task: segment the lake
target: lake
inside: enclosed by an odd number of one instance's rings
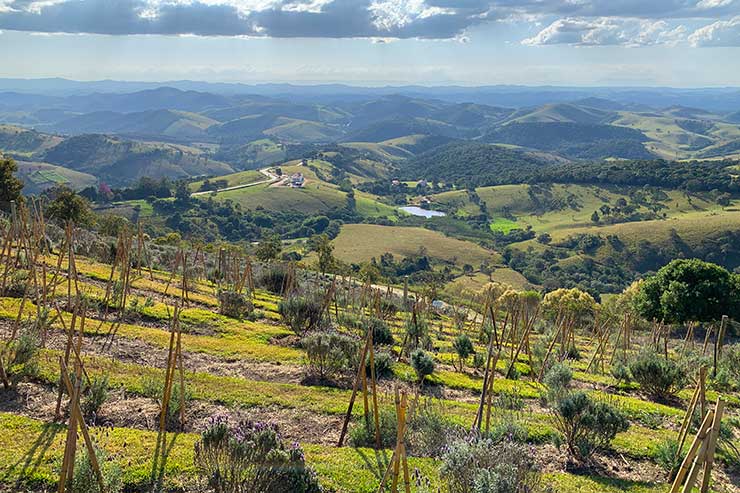
[[[427,210],[416,206],[406,206],[404,207],[400,207],[400,209],[412,215],[417,216],[428,218],[446,216],[445,212],[431,210]]]

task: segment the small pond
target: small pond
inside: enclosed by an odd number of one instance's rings
[[[428,218],[446,216],[445,212],[431,210],[427,210],[416,206],[406,206],[404,207],[400,207],[400,209],[412,215],[417,216]]]

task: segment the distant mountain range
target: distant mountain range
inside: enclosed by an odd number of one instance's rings
[[[503,144],[523,152],[542,152],[557,159],[576,160],[622,159],[691,159],[740,157],[740,89],[575,88],[498,86],[473,88],[408,86],[392,88],[366,88],[336,85],[315,86],[215,84],[181,81],[166,87],[145,83],[105,81],[88,83],[54,79],[29,81],[0,79],[0,125],[0,150],[21,160],[54,165],[94,175],[111,183],[124,184],[143,176],[176,177],[214,175],[260,167],[338,144],[379,144],[366,149],[386,149],[390,152],[376,156],[379,161],[393,161],[405,149],[384,144],[399,139],[420,143],[418,135],[432,138],[426,142],[470,141],[485,144]],[[478,152],[475,159],[485,158],[486,153]]]

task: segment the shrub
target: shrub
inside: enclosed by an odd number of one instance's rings
[[[230,317],[240,319],[246,318],[254,309],[253,303],[244,295],[235,291],[221,290],[218,293],[219,309],[220,314]]]
[[[557,400],[553,409],[556,427],[562,435],[570,453],[578,460],[587,460],[595,451],[607,447],[617,433],[625,431],[629,428],[629,423],[624,414],[615,407],[605,402],[593,401],[582,391],[561,395]]]
[[[366,419],[362,419],[351,428],[349,435],[349,441],[352,446],[357,447],[375,447],[375,431],[374,416],[371,412]],[[381,409],[379,416],[381,447],[386,448],[390,448],[395,446],[397,437],[397,417],[394,411],[386,409]]]
[[[460,364],[460,370],[463,370],[465,361],[468,357],[468,356],[474,352],[474,348],[469,336],[465,334],[460,334],[453,342],[453,348],[457,354]]]
[[[521,395],[520,389],[517,387],[513,390],[503,390],[497,397],[495,403],[496,407],[509,410],[520,410],[524,408],[524,401]]]
[[[451,441],[464,435],[465,430],[445,416],[442,408],[431,400],[427,399],[420,404],[408,425],[407,439],[409,443],[409,448],[412,454],[417,456],[438,458],[442,455]]]
[[[166,415],[166,425],[168,430],[178,429],[180,421],[179,419],[181,406],[180,392],[180,386],[176,371]],[[148,377],[143,380],[142,385],[142,395],[157,400],[161,410],[163,398],[164,382],[155,378]],[[186,382],[184,388],[183,399],[186,405],[193,399],[192,394]]]
[[[323,379],[336,377],[351,369],[353,361],[357,360],[359,344],[356,338],[334,332],[318,332],[305,336],[301,341],[301,346],[306,350],[307,368],[309,375]]]
[[[735,390],[740,389],[740,344],[726,345],[723,348],[722,356],[719,362],[717,376],[715,380],[720,388],[731,390]]]
[[[427,375],[431,375],[435,369],[435,363],[431,355],[422,349],[416,349],[411,355],[412,366],[420,383],[422,382]]]
[[[572,372],[569,366],[563,363],[556,363],[548,370],[542,382],[548,387],[548,392],[547,396],[548,400],[555,401],[569,389],[572,379]]]
[[[79,447],[83,450],[79,451],[75,459],[73,478],[70,487],[71,493],[101,493],[97,477],[91,462],[86,447]],[[122,471],[118,464],[114,461],[107,460],[106,455],[100,449],[95,449],[97,461],[103,478],[104,489],[106,493],[117,493],[123,491]]]
[[[432,344],[430,344],[428,329],[428,324],[426,320],[420,317],[411,317],[406,324],[406,335],[411,348],[428,347]]]
[[[667,439],[660,442],[657,447],[655,457],[656,463],[664,469],[667,473],[671,474],[677,470],[681,463],[683,458],[678,452],[678,442],[674,439]]]
[[[495,421],[487,436],[494,441],[498,442],[507,440],[522,443],[526,443],[528,439],[529,435],[527,430],[511,413],[503,414],[503,417]]]
[[[93,417],[99,413],[100,409],[108,397],[109,379],[107,375],[97,376],[91,379],[90,383],[87,387],[84,398],[81,404],[81,409],[84,415],[88,417]]]
[[[318,298],[306,296],[292,296],[280,301],[278,305],[278,310],[283,320],[295,333],[300,335],[311,329],[319,328],[323,317],[322,304]]]
[[[472,364],[475,369],[477,370],[481,370],[485,364],[485,356],[481,353],[475,353],[473,356],[473,360]]]
[[[459,440],[452,444],[443,456],[440,477],[448,493],[470,493],[485,492],[508,493],[533,493],[541,490],[541,474],[534,465],[532,452],[529,447],[507,440],[498,443],[493,440],[484,438],[474,438],[465,440]]]
[[[375,352],[374,358],[376,379],[385,378],[391,378],[393,375],[393,367],[394,363],[392,355],[385,351]],[[366,365],[367,365],[366,369],[368,376],[370,373],[370,362],[368,357]]]
[[[617,360],[610,368],[610,372],[617,382],[617,384],[622,383],[626,384],[630,382],[632,378],[629,367],[622,362]]]
[[[392,345],[394,342],[392,332],[388,324],[384,320],[372,317],[363,321],[362,323],[364,330],[373,330],[373,342],[377,345]]]
[[[262,270],[262,271],[256,280],[256,285],[275,294],[282,294],[287,276],[287,270],[284,265],[278,264],[271,264],[271,265]]]
[[[195,465],[200,477],[210,490],[218,493],[245,492],[257,491],[267,493],[320,493],[321,489],[314,471],[306,465],[303,450],[295,443],[291,448],[285,445],[276,425],[245,421],[232,426],[224,416],[211,419],[200,439],[195,445]]]
[[[685,386],[687,377],[685,370],[672,360],[663,358],[651,351],[642,351],[629,366],[632,376],[640,385],[643,391],[654,398],[659,399],[665,399],[675,394]]]
[[[15,387],[21,381],[25,379],[32,378],[38,374],[38,366],[36,355],[38,354],[40,342],[35,326],[24,326],[20,332],[16,339],[7,343],[3,352],[0,356],[0,365],[4,371],[3,385],[6,389]]]

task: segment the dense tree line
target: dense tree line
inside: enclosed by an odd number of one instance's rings
[[[488,144],[465,142],[455,142],[432,150],[402,164],[400,172],[401,178],[409,180],[425,179],[455,184],[460,187],[473,187],[520,183],[571,183],[628,186],[650,186],[700,191],[740,192],[740,180],[733,179],[733,173],[729,166],[736,163],[729,161],[669,161],[660,159],[640,160],[558,162],[544,160],[529,153]]]

